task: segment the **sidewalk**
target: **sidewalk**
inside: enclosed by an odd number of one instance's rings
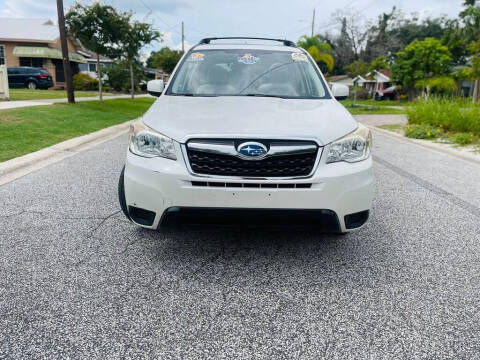
[[[62,98],[58,99],[53,99],[31,100],[9,101],[4,101],[0,102],[0,110],[4,110],[18,108],[35,106],[39,106],[52,105],[56,103],[64,103],[68,102],[68,98]],[[104,96],[103,99],[106,100],[115,99],[130,98],[131,95],[114,95],[112,96]],[[99,100],[98,96],[94,97],[80,97],[75,99],[76,102],[92,101]],[[146,94],[141,94],[139,95],[135,95],[135,98],[150,97],[150,95]]]
[[[408,125],[407,116],[403,114],[396,115],[392,114],[383,115],[379,114],[373,114],[371,115],[355,115],[356,120],[367,126],[375,132],[380,133],[389,137],[398,139],[425,147],[440,152],[445,153],[476,163],[480,163],[480,154],[471,146],[466,146],[460,147],[454,144],[440,142],[420,139],[409,138],[400,133],[380,128],[379,126],[397,124],[403,126]]]

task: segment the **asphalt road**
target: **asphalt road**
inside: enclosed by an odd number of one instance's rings
[[[280,359],[479,359],[480,352],[480,165],[377,133],[374,138],[375,168],[378,184],[372,219],[363,229],[345,236],[325,235],[308,229],[274,230],[227,228],[177,228],[162,232],[145,231],[128,222],[119,211],[116,193],[117,179],[125,157],[126,135],[114,139],[0,187],[0,358],[41,358]]]

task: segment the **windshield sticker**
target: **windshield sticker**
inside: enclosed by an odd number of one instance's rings
[[[296,62],[307,62],[308,60],[307,56],[305,54],[301,53],[292,53],[291,56],[293,61]]]
[[[188,61],[196,62],[197,61],[203,61],[205,56],[205,54],[197,52],[193,53],[192,53],[188,59]]]
[[[248,65],[254,64],[258,62],[259,61],[259,57],[256,57],[249,53],[246,53],[246,54],[238,59],[238,62]]]

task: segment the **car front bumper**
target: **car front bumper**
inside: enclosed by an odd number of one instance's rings
[[[345,222],[345,216],[362,212],[370,211],[374,190],[374,179],[371,157],[363,161],[355,163],[342,162],[325,164],[321,161],[313,176],[301,179],[283,180],[215,179],[193,175],[188,171],[183,156],[176,160],[161,158],[146,158],[135,155],[128,151],[124,178],[126,204],[131,212],[136,210],[152,212],[151,222],[141,223],[144,221],[133,221],[144,227],[155,229],[161,224],[165,214],[176,209],[226,209],[319,210],[333,212],[338,219],[338,231],[345,232],[350,230]],[[234,187],[198,186],[196,181],[202,184],[216,182],[224,183],[261,184],[311,184],[310,188],[292,188]]]

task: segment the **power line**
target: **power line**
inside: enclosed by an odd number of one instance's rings
[[[144,0],[140,0],[140,1],[147,10],[151,13],[162,23],[167,26],[167,28],[163,30],[160,31],[163,32],[171,32],[175,33],[180,36],[184,39],[188,40],[189,38],[186,37],[183,31],[181,32],[177,30],[172,30],[175,28],[183,23],[184,22],[180,22],[174,25],[171,25],[158,15],[156,11],[146,4]],[[191,27],[188,28],[191,29]]]
[[[172,27],[168,23],[159,16],[157,15],[155,11],[146,4],[144,0],[140,0],[140,1],[145,7],[146,8],[158,19],[168,27]]]

